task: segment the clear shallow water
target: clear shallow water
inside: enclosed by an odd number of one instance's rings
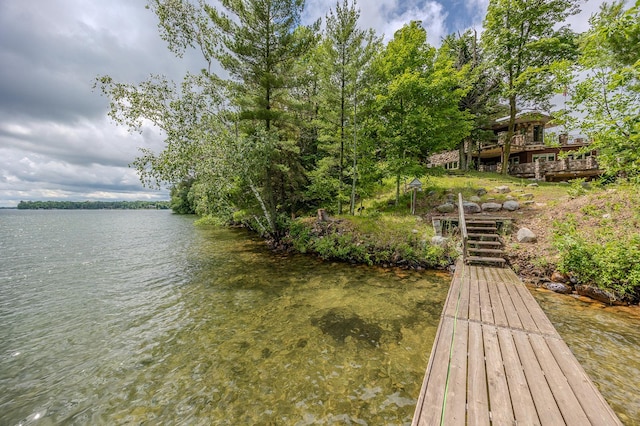
[[[378,269],[319,262],[309,257],[276,257],[242,231],[195,228],[191,219],[162,211],[0,211],[0,425],[49,424],[271,424],[276,425],[343,424],[393,425],[410,422],[450,279],[444,275]],[[636,310],[610,308],[532,289],[538,301],[625,424],[640,425],[640,356],[640,320]]]
[[[279,258],[264,250],[263,246],[240,231],[194,228],[191,219],[160,211],[0,211],[0,424],[258,424],[401,424],[410,422],[450,277],[429,273],[413,273],[318,262],[307,257]]]
[[[546,290],[531,288],[532,293],[547,315],[576,357],[620,419],[626,425],[640,425],[640,308],[607,306],[603,304],[570,296],[562,296]]]

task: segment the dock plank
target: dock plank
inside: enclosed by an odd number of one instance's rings
[[[539,361],[541,367],[566,424],[574,426],[580,426],[590,423],[566,378],[559,367],[543,336],[537,335],[530,335],[529,340]]]
[[[468,321],[458,321],[455,327],[455,331],[451,358],[450,362],[448,384],[446,388],[446,401],[443,420],[445,425],[464,425],[466,420],[467,359],[468,325]]]
[[[510,395],[505,372],[497,334],[497,328],[491,326],[483,325],[483,335],[485,350],[487,383],[489,394],[489,405],[493,424],[513,424],[514,420]]]
[[[506,424],[575,425],[621,425],[620,421],[579,364],[529,291],[511,269],[466,264],[459,260],[445,304],[413,418],[412,425],[499,425]]]
[[[494,323],[493,311],[491,305],[491,301],[488,286],[488,284],[485,272],[485,268],[479,267],[481,268],[477,268],[479,293],[480,308],[481,314],[482,322],[490,324]]]
[[[548,425],[551,426],[564,424],[563,418],[555,400],[529,341],[527,334],[520,332],[514,332],[513,337],[524,371],[536,408],[542,426]]]
[[[481,321],[482,319],[481,310],[479,280],[479,275],[478,277],[479,269],[477,268],[470,268],[469,276],[470,280],[469,284],[470,288],[469,293],[469,309],[468,316],[469,320],[476,321]]]
[[[467,397],[468,409],[468,424],[476,426],[489,426],[490,422],[489,411],[489,402],[488,400],[484,345],[482,333],[482,324],[475,322],[469,322],[469,346],[468,351],[469,355],[468,364],[468,393]]]
[[[517,352],[512,333],[507,329],[499,329],[498,335],[503,356],[504,365],[516,421],[522,424],[530,423],[535,424],[539,422],[533,398],[524,374],[524,370]]]
[[[445,391],[448,369],[450,348],[454,322],[453,318],[443,317],[432,350],[431,357],[419,399],[417,404],[412,425],[428,426],[440,424],[444,400]]]
[[[445,301],[445,305],[443,311],[443,315],[452,317],[455,316],[457,308],[459,295],[461,290],[462,285],[463,267],[457,267],[454,273],[454,275],[447,297]]]
[[[591,381],[577,361],[572,353],[564,341],[557,339],[548,339],[548,345],[558,363],[559,366],[567,380],[590,421],[591,425],[623,425]]]
[[[485,276],[487,281],[487,285],[489,292],[494,324],[500,326],[507,326],[509,325],[499,292],[493,280],[495,268],[485,267]]]

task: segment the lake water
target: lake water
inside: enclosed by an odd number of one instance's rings
[[[242,231],[194,227],[192,218],[174,215],[166,211],[32,211],[0,210],[0,425],[48,424],[260,424],[286,425],[341,424],[399,425],[410,422],[450,279],[446,274],[379,269],[322,262],[305,256],[278,257],[265,250],[263,244]],[[567,342],[626,424],[636,424],[640,409],[638,399],[640,321],[632,315],[567,298],[534,292],[562,335],[576,335]]]
[[[230,424],[402,424],[410,421],[450,278],[432,273],[415,273],[324,263],[308,257],[278,257],[265,250],[262,244],[242,231],[195,228],[193,219],[161,211],[4,211],[0,212],[0,424]]]

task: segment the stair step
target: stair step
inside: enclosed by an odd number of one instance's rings
[[[481,220],[466,220],[465,224],[466,223],[468,225],[490,225],[495,226],[497,222],[493,221]]]
[[[483,234],[485,233],[479,234],[473,233],[469,233],[468,236],[468,238],[473,239],[478,239],[487,238],[492,239],[494,240],[499,238],[500,237],[496,234]]]
[[[468,263],[494,263],[501,264],[501,265],[506,263],[506,260],[504,258],[494,257],[469,256],[468,256],[466,259],[467,264]]]
[[[478,254],[486,254],[499,255],[503,255],[504,251],[500,249],[475,248],[469,247],[466,251]]]
[[[471,240],[467,240],[467,244],[470,246],[493,246],[495,247],[502,246],[502,243],[499,241],[491,241]]]
[[[497,232],[497,227],[477,227],[473,226],[469,227],[468,225],[467,230],[469,232],[477,231],[486,232]]]

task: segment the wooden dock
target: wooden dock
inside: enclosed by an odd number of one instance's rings
[[[526,287],[510,268],[467,265],[460,259],[457,266],[443,311],[413,420],[413,425],[603,425],[621,425],[620,421],[594,385]]]

